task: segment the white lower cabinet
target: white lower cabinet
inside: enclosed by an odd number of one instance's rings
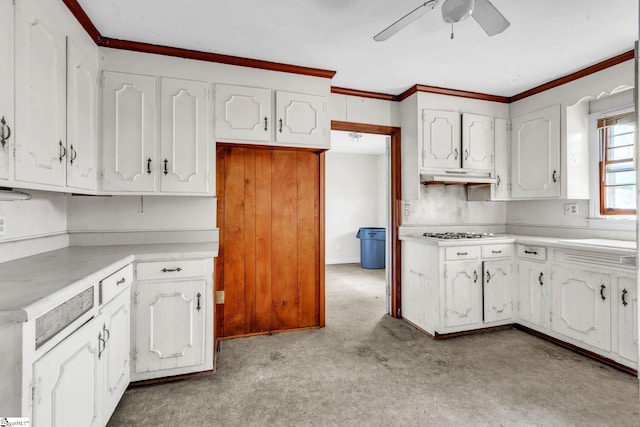
[[[513,319],[513,263],[511,259],[507,260],[489,261],[483,261],[483,316],[482,320],[487,323]]]
[[[638,339],[639,335],[638,326],[638,303],[637,278],[633,275],[622,275],[618,277],[618,294],[617,301],[613,302],[617,304],[618,338],[618,353],[620,357],[637,364],[638,360]]]
[[[549,294],[550,281],[548,275],[548,271],[546,262],[535,261],[524,259],[518,259],[518,303],[520,320],[524,322],[528,326],[535,325],[546,329],[549,327],[550,319]]]
[[[199,259],[157,262],[141,262],[136,265],[136,280],[133,297],[134,333],[132,340],[133,364],[131,377],[132,381],[171,376],[213,369],[213,336],[212,261]]]
[[[33,365],[33,397],[32,422],[35,427],[49,426],[54,427],[84,427],[101,425],[99,410],[100,401],[99,396],[99,373],[98,320],[94,319],[84,325],[61,342],[51,350],[38,359]]]
[[[475,327],[482,319],[482,309],[481,305],[482,299],[481,290],[482,292],[481,264],[478,260],[468,262],[448,262],[445,264],[444,305],[444,328]]]
[[[607,351],[611,348],[610,334],[611,328],[611,276],[585,267],[553,265],[552,270],[552,330],[571,338]]]

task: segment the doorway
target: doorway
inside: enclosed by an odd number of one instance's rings
[[[401,317],[400,303],[401,299],[400,274],[401,261],[400,256],[400,243],[398,239],[398,232],[401,204],[401,165],[400,161],[401,151],[400,145],[401,141],[400,128],[348,122],[332,121],[332,130],[353,133],[380,135],[388,136],[388,170],[387,189],[388,198],[386,244],[386,264],[387,284],[389,292],[388,312],[394,317]]]

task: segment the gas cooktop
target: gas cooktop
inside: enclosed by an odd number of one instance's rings
[[[433,238],[445,240],[470,239],[497,238],[501,237],[503,236],[497,236],[492,233],[485,233],[463,232],[427,232],[422,234],[423,236]]]

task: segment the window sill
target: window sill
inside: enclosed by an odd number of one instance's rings
[[[636,229],[636,218],[591,218],[587,220],[589,228],[597,229],[610,230],[633,231]]]

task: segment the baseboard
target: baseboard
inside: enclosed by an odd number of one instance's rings
[[[278,330],[258,332],[252,333],[235,335],[231,336],[216,338],[220,341],[231,340],[231,339],[252,337],[257,336],[273,335],[276,334],[292,332],[308,331],[309,330],[321,329],[324,326],[312,326],[310,327],[297,328],[282,330]]]

